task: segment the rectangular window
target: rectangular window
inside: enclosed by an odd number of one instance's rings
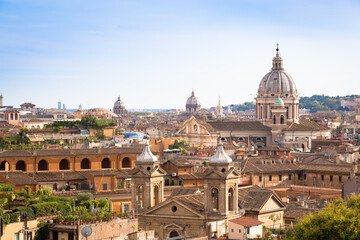
[[[241,233],[241,229],[239,229],[239,233]]]
[[[298,180],[301,180],[301,174],[299,172],[298,176]]]
[[[15,233],[14,238],[15,240],[19,240],[19,233]]]
[[[333,180],[333,175],[330,175],[330,182],[334,181]]]
[[[130,204],[124,204],[123,207],[123,212],[127,213],[130,212]]]
[[[231,232],[234,232],[234,229],[231,229]]]
[[[279,181],[282,181],[282,175],[279,175]]]
[[[313,178],[313,186],[317,186],[317,177],[315,175]]]
[[[324,181],[324,175],[321,175],[321,181]]]
[[[106,184],[105,182],[102,186],[103,191],[104,190],[109,190],[107,189],[108,187],[107,182]]]
[[[184,172],[187,172],[187,169],[184,169]]]
[[[269,175],[269,181],[272,181],[272,175]]]
[[[307,174],[304,174],[304,180],[308,179],[307,178]]]
[[[259,182],[262,182],[262,176],[259,176],[259,180],[258,178]]]
[[[342,182],[342,176],[339,176],[339,182]]]

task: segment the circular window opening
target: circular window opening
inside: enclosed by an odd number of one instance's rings
[[[147,167],[148,172],[150,169],[151,171],[151,167]]]
[[[172,206],[172,212],[176,212],[177,211],[177,207],[176,206]]]
[[[223,168],[222,167],[221,172],[225,172],[225,168]]]

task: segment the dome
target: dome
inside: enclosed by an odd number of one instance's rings
[[[284,103],[282,99],[278,97],[275,101],[274,104],[275,105],[284,105]]]
[[[155,156],[153,154],[150,150],[148,143],[147,142],[144,148],[142,153],[137,157],[136,161],[139,162],[157,162],[158,160],[159,159]]]
[[[114,104],[114,108],[117,108],[124,107],[124,104],[121,100],[119,95],[118,99]]]
[[[192,91],[192,94],[188,99],[186,103],[186,106],[199,106],[200,109],[200,102],[198,98],[194,95],[194,91]]]
[[[270,72],[265,75],[261,81],[259,86],[258,93],[258,97],[272,97],[276,96],[287,97],[297,97],[297,90],[294,82],[290,75],[284,71],[282,63],[282,59],[279,54],[279,50],[277,47],[277,52],[275,57],[273,59],[273,67]]]
[[[232,159],[225,153],[222,142],[220,141],[218,144],[216,154],[209,158],[209,163],[231,163],[232,161]]]

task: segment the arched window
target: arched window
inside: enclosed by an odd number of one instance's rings
[[[218,189],[214,188],[211,191],[211,200],[212,210],[214,211],[218,211],[219,209],[219,196]]]
[[[258,118],[262,119],[263,107],[261,105],[260,110],[260,117]]]
[[[109,158],[105,158],[103,159],[101,164],[102,168],[111,168],[111,163]]]
[[[143,186],[138,186],[137,191],[138,189],[137,194],[137,202],[138,208],[142,208],[143,207],[143,203],[142,205],[144,191]]]
[[[69,170],[69,161],[66,159],[62,159],[59,164],[59,169],[62,170]]]
[[[1,162],[0,167],[0,171],[9,171],[10,169],[10,164],[6,161],[5,160]]]
[[[90,161],[86,158],[84,158],[81,162],[81,169],[90,169],[91,168],[90,163]]]
[[[155,205],[159,204],[159,199],[160,199],[159,195],[160,191],[159,190],[159,186],[155,186],[154,189],[154,203]]]
[[[173,230],[173,231],[170,232],[169,237],[170,238],[179,237],[180,236],[178,232]]]
[[[122,161],[122,168],[131,168],[131,160],[129,158],[125,157]]]
[[[48,169],[48,164],[46,160],[41,160],[40,162],[39,160],[38,167],[38,171],[47,171]]]
[[[228,210],[230,211],[234,211],[234,192],[233,188],[230,188],[228,192]]]
[[[16,170],[26,171],[26,165],[24,161],[23,160],[19,160],[18,162],[17,160],[16,166]]]
[[[280,124],[284,124],[284,117],[285,116],[281,115],[280,120]]]
[[[276,116],[274,114],[273,119],[273,124],[276,124]]]

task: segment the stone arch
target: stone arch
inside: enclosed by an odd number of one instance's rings
[[[111,162],[109,158],[104,158],[101,163],[101,167],[104,169],[105,168],[111,168]]]
[[[169,233],[169,238],[173,238],[181,236],[180,235],[177,231],[173,230]]]
[[[228,211],[234,211],[234,200],[235,198],[234,193],[234,189],[232,188],[231,187],[228,191]]]
[[[45,160],[40,160],[38,164],[38,171],[47,171],[48,169],[48,162]]]
[[[59,169],[62,170],[68,170],[70,169],[69,165],[69,161],[66,159],[62,159],[59,164]]]
[[[81,162],[81,169],[91,169],[91,164],[89,160],[90,159],[84,158]]]
[[[283,115],[281,115],[280,120],[280,124],[284,124],[285,120],[285,119]]]
[[[276,124],[276,116],[274,114],[273,119],[273,124]]]
[[[215,211],[219,211],[219,192],[217,188],[213,188],[212,190],[211,188],[211,210]]]
[[[122,168],[131,168],[131,160],[127,157],[126,157],[122,159],[122,165],[121,163]]]
[[[10,169],[10,165],[8,161],[5,160],[1,162],[0,167],[0,171],[9,171]]]
[[[26,163],[22,160],[20,160],[16,162],[16,170],[26,171]]]

